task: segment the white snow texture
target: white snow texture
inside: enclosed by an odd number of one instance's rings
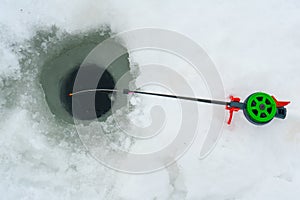
[[[300,163],[298,159],[300,152],[300,95],[299,91],[300,79],[300,0],[257,0],[231,1],[212,0],[208,1],[198,0],[151,0],[129,0],[125,1],[109,0],[51,0],[47,1],[27,0],[0,0],[0,164],[0,199],[6,200],[15,199],[45,200],[62,199],[90,199],[158,200],[173,199],[204,200],[271,200],[298,199],[300,195]],[[114,33],[145,27],[152,27],[172,30],[187,36],[203,47],[214,62],[222,78],[226,96],[235,95],[244,99],[250,94],[256,91],[264,91],[274,95],[280,100],[290,100],[287,119],[283,120],[275,120],[263,127],[254,126],[245,119],[242,112],[235,114],[232,126],[227,126],[224,121],[223,133],[214,151],[204,160],[199,159],[199,145],[196,140],[189,150],[173,165],[166,169],[150,174],[135,175],[117,172],[102,166],[83,150],[74,149],[65,143],[63,139],[54,139],[48,132],[60,134],[68,131],[76,136],[71,130],[70,126],[60,127],[51,117],[39,118],[39,112],[49,112],[44,101],[27,95],[27,91],[17,91],[22,94],[15,95],[7,80],[17,81],[24,75],[19,63],[20,55],[14,50],[24,48],[14,46],[32,38],[40,27],[46,28],[54,25],[70,34],[83,32],[98,28],[106,23]],[[197,83],[182,63],[173,61],[174,67],[187,77],[191,76],[190,83]],[[151,60],[155,57],[138,54],[130,56],[138,63],[147,60]],[[151,144],[141,143],[135,146],[134,150],[153,151]],[[200,89],[196,92],[198,96],[204,96],[208,94],[201,79]],[[203,110],[203,120],[208,123],[206,117],[211,115],[205,105],[199,105]],[[176,112],[170,108],[166,114],[172,119],[176,121]],[[167,141],[170,135],[166,135],[161,138]],[[170,105],[165,99],[161,104]],[[135,110],[130,117],[137,117]],[[200,131],[205,131],[209,127],[204,126]],[[140,100],[131,99],[136,104]]]

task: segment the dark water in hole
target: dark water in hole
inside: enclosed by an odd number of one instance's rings
[[[79,66],[77,66],[60,81],[61,87],[60,97],[61,101],[67,112],[78,119],[83,120],[91,120],[100,117],[109,111],[112,105],[110,94],[101,92],[89,92],[78,94],[72,97],[69,96],[69,93],[73,92],[73,87],[77,74],[78,74]],[[108,71],[101,68],[95,65],[90,65],[88,66],[83,66],[80,71],[80,79],[82,80],[80,86],[80,90],[89,89],[95,89],[92,84],[91,80],[96,80],[101,76],[96,89],[114,89],[115,83],[112,76]],[[72,111],[72,102],[76,107],[76,111]],[[89,102],[92,100],[94,102]]]

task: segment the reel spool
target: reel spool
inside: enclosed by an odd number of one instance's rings
[[[243,110],[244,114],[248,121],[249,121],[254,124],[259,125],[263,125],[268,123],[273,120],[276,115],[277,111],[277,106],[275,100],[268,94],[260,92],[256,92],[258,93],[251,94],[245,101],[245,105]]]

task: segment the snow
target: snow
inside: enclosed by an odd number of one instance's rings
[[[44,1],[2,0],[0,10],[0,140],[0,192],[3,199],[192,199],[233,199],[237,200],[264,199],[280,200],[285,199],[297,199],[300,194],[298,187],[300,183],[300,162],[298,158],[300,151],[300,117],[298,112],[300,108],[299,80],[300,46],[300,2],[295,0],[270,0],[222,1],[218,0],[206,1],[193,0],[181,1],[177,0],[151,1],[141,0],[113,1],[76,0],[63,2],[58,0]],[[166,169],[149,174],[135,175],[117,172],[102,166],[89,155],[80,144],[69,146],[65,133],[76,135],[72,127],[55,122],[48,113],[47,106],[42,98],[37,98],[40,91],[33,83],[22,80],[24,71],[20,69],[18,52],[16,46],[33,37],[39,28],[48,28],[53,25],[70,33],[84,32],[98,27],[107,23],[115,33],[138,28],[153,27],[173,30],[189,37],[203,47],[214,62],[221,75],[226,95],[235,95],[244,99],[253,92],[262,90],[276,96],[280,100],[291,100],[292,104],[288,105],[288,116],[286,120],[276,120],[263,127],[257,127],[248,123],[240,112],[235,115],[231,126],[224,125],[222,137],[213,152],[204,160],[199,159],[201,141],[199,136],[189,150],[173,165]],[[199,96],[209,95],[203,79],[194,79],[188,65],[170,57],[149,53],[134,54],[130,57],[140,64],[154,61],[173,66],[179,73],[184,74],[195,87],[195,93]],[[137,144],[133,150],[147,152],[157,148],[161,148],[168,143],[168,135],[162,135],[161,143],[157,141]],[[153,102],[145,99],[143,103],[150,106],[155,104],[166,105],[166,115],[170,121],[176,120],[173,104],[168,101]],[[198,132],[203,133],[207,132],[211,109],[199,104],[199,109],[208,114],[199,118],[205,122]],[[23,97],[18,94],[23,90],[18,88],[19,84],[30,90]],[[146,106],[144,116],[132,115],[137,117],[136,122],[149,117]],[[140,103],[139,98],[131,102]],[[166,126],[171,130],[175,127]]]

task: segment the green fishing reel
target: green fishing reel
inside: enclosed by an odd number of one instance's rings
[[[251,95],[247,98],[245,102],[245,106],[243,110],[245,117],[251,122],[255,124],[260,124],[262,125],[267,123],[271,121],[276,116],[277,110],[277,106],[275,100],[269,95],[265,93],[259,92]],[[286,115],[286,112],[284,112],[284,115]]]
[[[275,97],[265,93],[261,92],[257,92],[252,94],[246,99],[244,103],[240,102],[240,98],[231,97],[231,101],[227,107],[226,105],[226,109],[230,111],[230,117],[228,121],[228,124],[230,124],[232,117],[234,111],[238,111],[242,109],[245,116],[248,121],[256,125],[263,125],[268,123],[274,119],[275,118],[285,119],[287,112],[286,108],[284,106],[288,105],[291,102],[285,101],[277,101]]]

